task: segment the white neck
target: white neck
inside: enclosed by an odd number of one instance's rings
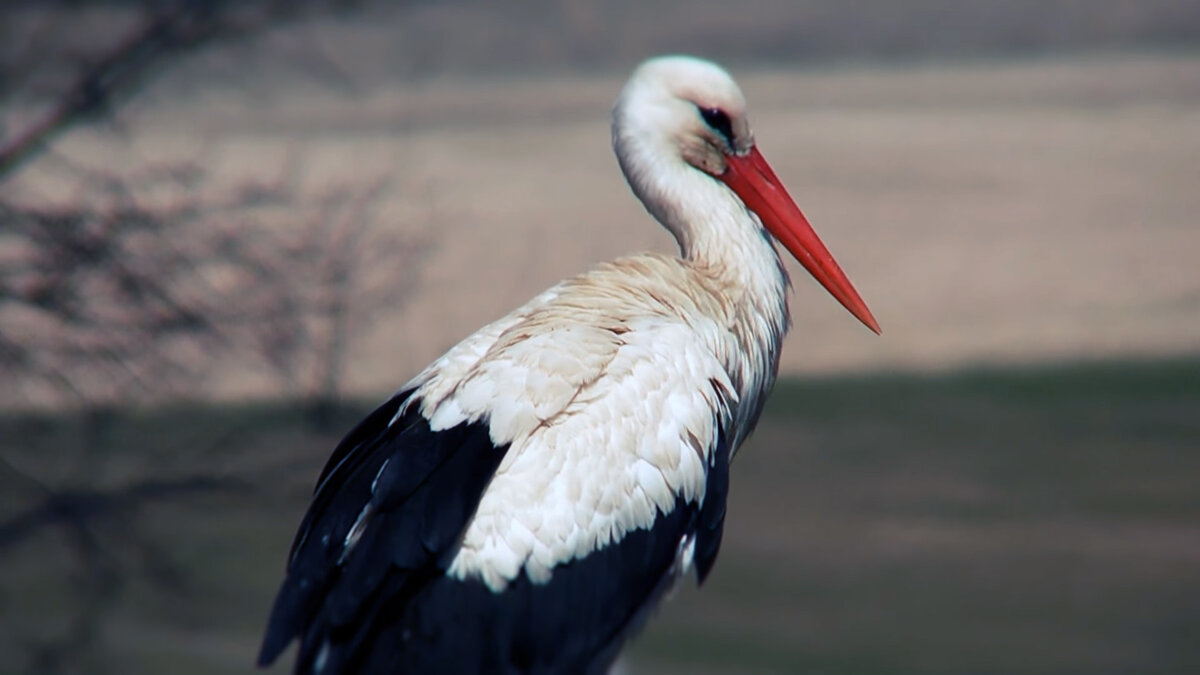
[[[645,128],[639,129],[619,106],[614,116],[613,145],[621,168],[631,188],[646,208],[678,240],[681,256],[719,281],[731,300],[779,306],[786,321],[787,273],[769,235],[736,194],[720,181],[687,163],[670,145],[670,141]]]
[[[652,129],[637,129],[619,105],[614,117],[613,142],[620,166],[635,194],[653,216],[677,238],[682,258],[698,271],[710,277],[733,311],[734,325],[730,327],[742,345],[745,358],[730,364],[748,404],[740,413],[756,418],[762,401],[774,380],[782,340],[790,322],[786,296],[790,280],[768,233],[732,190],[715,178],[685,162],[666,139],[657,138]]]

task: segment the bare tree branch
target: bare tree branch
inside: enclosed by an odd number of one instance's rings
[[[258,428],[173,440],[177,447],[125,449],[113,426],[134,404],[200,393],[214,363],[235,360],[275,376],[275,392],[306,398],[309,421],[327,423],[344,386],[346,354],[372,318],[403,307],[433,238],[423,228],[379,228],[380,203],[395,181],[388,175],[307,195],[293,169],[301,158],[290,157],[279,177],[218,188],[202,158],[165,165],[89,168],[53,148],[55,139],[73,126],[114,118],[113,111],[165,66],[219,41],[248,38],[309,13],[355,4],[338,0],[148,1],[118,5],[120,29],[79,38],[83,28],[69,29],[71,9],[47,2],[21,32],[0,16],[0,36],[20,34],[0,49],[0,186],[42,154],[66,173],[76,192],[71,199],[52,204],[0,193],[0,375],[7,400],[39,400],[74,414],[55,417],[71,429],[46,432],[54,441],[23,433],[0,444],[0,465],[13,506],[0,513],[0,560],[51,547],[70,580],[69,606],[49,630],[21,632],[7,642],[23,653],[13,658],[37,672],[94,672],[104,664],[103,622],[140,582],[166,593],[188,593],[192,578],[164,547],[148,516],[155,509],[216,495],[245,494],[260,470],[276,475],[298,459],[288,454],[231,470]],[[347,81],[333,60],[317,52],[302,63],[328,82]]]
[[[247,38],[287,21],[317,12],[348,8],[360,4],[351,0],[259,0],[250,2],[174,0],[170,1],[148,1],[142,4],[138,20],[98,54],[82,63],[73,77],[56,95],[51,109],[0,141],[0,183],[28,160],[45,150],[58,134],[74,125],[102,118],[121,100],[133,93],[166,65],[184,55],[220,41]],[[28,59],[45,49],[43,42],[53,38],[46,24],[27,41],[28,54],[18,55],[0,74],[0,98],[11,98],[13,83],[21,83],[22,68],[28,70]],[[329,72],[332,66],[324,60],[323,70]]]

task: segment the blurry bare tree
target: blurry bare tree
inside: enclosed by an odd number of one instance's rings
[[[402,306],[430,239],[421,231],[411,235],[373,226],[373,208],[388,182],[383,176],[364,186],[335,186],[308,200],[290,180],[243,186],[226,198],[200,197],[188,186],[204,177],[198,166],[156,167],[144,176],[104,186],[105,199],[58,209],[2,206],[0,221],[0,361],[13,386],[46,387],[65,394],[76,411],[78,446],[70,456],[42,453],[36,429],[18,443],[10,438],[0,459],[10,495],[30,496],[10,517],[0,518],[0,557],[52,531],[59,533],[78,568],[72,620],[62,633],[25,643],[32,672],[69,672],[96,646],[99,625],[136,579],[169,594],[187,592],[188,578],[140,524],[139,513],[158,504],[246,490],[249,478],[279,472],[280,466],[262,465],[253,476],[229,463],[254,438],[255,428],[230,429],[216,440],[195,441],[172,434],[138,464],[115,471],[105,468],[123,409],[132,403],[188,394],[213,362],[230,357],[258,356],[277,373],[282,394],[302,398],[302,419],[318,430],[328,427],[338,409],[346,354],[355,336],[351,329],[382,308]],[[304,213],[288,228],[273,227],[273,216]],[[153,187],[156,199],[138,197]]]
[[[350,9],[365,3],[361,0],[135,0],[104,2],[45,1],[8,3],[0,27],[0,103],[7,109],[0,131],[0,180],[45,149],[59,133],[77,124],[103,120],[120,104],[166,67],[191,53],[219,43],[252,38],[287,21],[295,21],[317,13]]]
[[[102,407],[193,392],[214,359],[233,355],[263,360],[278,377],[283,395],[304,397],[314,413],[325,415],[341,393],[350,325],[366,325],[372,313],[403,306],[430,241],[427,230],[405,231],[375,227],[374,208],[389,182],[382,177],[364,185],[334,186],[309,199],[291,182],[239,185],[234,194],[218,197],[194,189],[205,173],[198,164],[153,167],[134,177],[94,176],[91,198],[64,206],[35,207],[0,202],[0,362],[13,388],[27,388],[31,399],[62,400],[79,407]],[[287,227],[272,226],[280,217],[291,220]]]
[[[390,182],[385,175],[366,184],[334,186],[313,199],[303,197],[294,175],[215,192],[202,160],[119,171],[82,169],[54,151],[55,136],[76,125],[113,122],[113,112],[153,76],[187,55],[221,42],[249,39],[284,22],[360,4],[343,0],[220,2],[150,1],[101,3],[16,3],[0,11],[0,376],[11,399],[54,401],[78,413],[78,449],[73,457],[44,455],[35,429],[18,444],[10,439],[0,462],[9,495],[25,497],[0,517],[0,557],[10,557],[23,545],[52,533],[64,542],[78,586],[63,626],[52,635],[26,635],[8,665],[38,672],[97,671],[100,625],[132,580],[147,581],[165,592],[184,592],[188,581],[137,516],[151,504],[247,488],[229,465],[227,442],[207,448],[182,448],[175,437],[160,452],[181,453],[179,462],[150,457],[115,472],[103,467],[114,422],[130,404],[191,394],[215,361],[227,358],[257,359],[277,375],[281,394],[302,396],[311,423],[328,423],[342,387],[352,326],[385,307],[400,308],[431,239],[372,226],[378,200]],[[44,154],[70,175],[77,195],[66,203],[42,204],[4,188],[4,183]],[[276,226],[285,214],[293,225]]]
[[[65,205],[47,207],[0,203],[0,250],[6,259],[0,274],[0,360],[13,387],[29,389],[29,398],[58,399],[78,407],[102,407],[165,394],[196,375],[196,366],[236,339],[234,333],[239,324],[272,320],[276,308],[260,296],[276,282],[267,244],[244,220],[248,204],[240,200],[218,202],[191,189],[203,174],[198,166],[155,167],[135,177],[92,176],[87,197]],[[176,194],[149,203],[143,195],[164,187]]]
[[[370,325],[372,316],[402,307],[415,288],[422,261],[433,243],[430,227],[404,231],[376,226],[377,203],[392,182],[384,175],[360,185],[328,187],[313,198],[304,200],[286,180],[253,188],[251,193],[276,198],[299,214],[299,221],[284,229],[275,229],[267,238],[272,259],[264,265],[260,257],[248,262],[246,269],[267,271],[265,279],[287,281],[267,284],[240,297],[264,308],[254,310],[258,315],[268,311],[273,320],[245,322],[236,319],[228,323],[232,327],[247,326],[252,334],[242,344],[249,344],[267,361],[289,394],[302,398],[305,417],[317,430],[328,430],[344,387],[347,354],[355,335],[350,327]],[[258,285],[263,280],[252,274],[246,277]],[[267,297],[252,299],[265,291]]]

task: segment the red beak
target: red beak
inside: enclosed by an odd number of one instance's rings
[[[770,167],[756,148],[752,148],[745,156],[727,155],[727,170],[718,178],[728,185],[759,218],[768,230],[800,263],[807,271],[853,315],[876,334],[882,333],[878,323],[860,296]]]

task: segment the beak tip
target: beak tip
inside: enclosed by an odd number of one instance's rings
[[[877,335],[882,335],[882,330],[878,322],[864,301],[855,292],[847,301],[842,303],[847,310],[867,328]]]
[[[868,314],[866,318],[861,320],[865,326],[877,335],[882,335],[882,330],[875,318],[869,314]]]

